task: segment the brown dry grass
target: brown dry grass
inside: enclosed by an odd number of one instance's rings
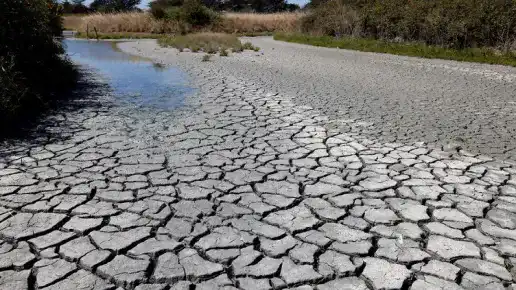
[[[99,33],[120,33],[124,32],[141,33],[173,33],[179,31],[179,24],[175,22],[169,22],[154,19],[150,14],[144,13],[131,12],[127,13],[107,14],[98,13],[80,16],[64,16],[64,27],[82,32],[85,32],[87,28],[92,32],[94,27],[95,27]]]
[[[293,13],[286,12],[282,13],[261,14],[253,13],[228,13],[223,15],[222,22],[220,27],[221,31],[229,33],[251,33],[274,32],[290,32],[297,31],[299,27],[299,20],[303,14],[299,13]]]
[[[104,14],[98,13],[86,15],[69,15],[64,17],[64,25],[66,29],[75,30],[81,32],[85,32],[88,27],[92,32],[94,26],[99,33],[123,33],[127,32],[136,33],[175,33],[180,31],[181,28],[180,23],[154,19],[149,13],[142,13],[132,12],[130,13]],[[222,15],[222,19],[220,23],[207,28],[208,31],[247,34],[281,32],[291,32],[298,31],[299,24],[299,20],[302,14],[298,13],[283,13],[265,14],[243,13],[228,13]]]

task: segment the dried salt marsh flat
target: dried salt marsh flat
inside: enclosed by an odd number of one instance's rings
[[[288,73],[300,83],[311,73],[298,72],[294,57],[276,51],[288,48],[267,49],[268,39],[258,39],[256,44],[264,49],[264,56],[251,52],[201,63],[200,56],[159,48],[152,40],[120,44],[121,49],[182,70],[188,74],[193,89],[178,108],[168,109],[118,101],[116,95],[100,88],[51,115],[25,140],[11,140],[3,143],[0,152],[0,289],[423,289],[515,289],[516,263],[516,168],[514,163],[467,151],[445,152],[435,146],[407,139],[392,144],[374,136],[375,125],[367,126],[361,120],[335,121],[335,115],[325,113],[312,99],[306,107],[287,90],[295,86],[279,88]],[[254,76],[256,66],[269,69]],[[319,52],[312,48],[292,46],[296,49]],[[279,73],[275,61],[284,65]],[[511,85],[511,79],[497,79]],[[368,58],[387,58],[368,54]],[[491,80],[493,76],[477,76]]]

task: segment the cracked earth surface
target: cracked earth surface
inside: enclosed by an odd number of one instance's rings
[[[445,152],[422,143],[408,144],[385,143],[366,139],[360,132],[360,125],[352,132],[344,134],[328,125],[328,119],[309,107],[296,105],[283,95],[271,92],[265,87],[225,73],[215,63],[203,65],[184,56],[176,57],[155,48],[153,42],[127,44],[123,49],[138,53],[137,49],[150,51],[189,73],[198,90],[183,110],[169,112],[118,105],[102,92],[91,93],[88,98],[72,101],[68,108],[48,117],[28,141],[13,141],[2,144],[0,162],[0,289],[286,289],[516,289],[516,164],[465,152]]]

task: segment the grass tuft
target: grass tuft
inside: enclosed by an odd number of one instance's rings
[[[419,43],[398,43],[372,39],[345,37],[338,38],[327,36],[314,36],[296,33],[289,34],[281,33],[274,34],[274,39],[277,40],[310,45],[324,47],[347,49],[360,51],[382,53],[436,59],[441,59],[505,65],[516,66],[516,52],[503,53],[489,48],[470,48],[461,50],[436,46],[431,46]]]
[[[223,49],[221,49],[219,53],[220,56],[223,57],[227,57],[229,54],[227,50]]]
[[[199,33],[195,34],[191,34],[174,36],[169,36],[158,39],[159,44],[164,47],[185,48],[189,48],[191,51],[196,52],[201,50],[206,53],[213,54],[222,51],[230,50],[234,52],[240,52],[244,50],[256,50],[260,48],[255,47],[249,42],[242,44],[236,35],[219,33]]]
[[[210,54],[205,54],[204,56],[203,54],[202,61],[203,62],[207,62],[211,60],[212,55]]]

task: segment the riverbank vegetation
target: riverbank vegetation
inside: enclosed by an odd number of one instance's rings
[[[301,13],[293,12],[284,12],[267,14],[245,13],[222,13],[216,22],[207,25],[203,27],[196,27],[165,18],[157,19],[149,13],[137,12],[126,12],[113,14],[97,13],[82,15],[68,15],[64,17],[64,25],[66,29],[80,32],[82,36],[86,36],[86,31],[89,30],[90,37],[94,38],[94,28],[96,28],[99,34],[123,34],[130,35],[135,33],[164,34],[177,34],[193,32],[206,31],[252,36],[265,35],[271,35],[276,32],[289,32],[298,31]]]
[[[17,124],[35,115],[43,109],[51,101],[57,97],[59,92],[74,84],[77,75],[71,63],[62,55],[64,51],[60,43],[54,40],[54,36],[61,33],[61,23],[60,8],[54,0],[11,0],[7,1],[0,1],[0,10],[3,14],[0,18],[0,131],[4,132],[14,129]]]
[[[194,33],[196,34],[180,35],[176,36],[164,37],[158,40],[159,44],[164,47],[173,47],[181,51],[188,49],[193,52],[197,52],[201,51],[210,54],[214,54],[218,52],[223,56],[227,56],[227,51],[231,49],[231,52],[241,52],[244,50],[251,50],[258,51],[259,47],[254,47],[250,42],[242,43],[235,35],[219,33]]]
[[[432,1],[422,0],[320,0],[310,2],[311,10],[301,18],[300,31],[287,34],[276,34],[275,39],[306,44],[403,55],[509,65],[516,65],[516,1],[468,0],[436,0]]]
[[[317,36],[298,33],[279,33],[274,35],[274,39],[277,40],[323,47],[347,49],[369,52],[384,53],[399,55],[438,59],[452,60],[505,65],[516,66],[516,52],[501,53],[491,48],[467,48],[461,49],[449,48],[433,45],[428,45],[421,43],[395,42],[383,40],[349,37],[345,36],[337,38],[329,36]]]
[[[226,6],[228,1],[223,2],[202,0],[157,0],[152,2],[149,13],[133,12],[110,14],[91,14],[79,16],[69,16],[65,18],[65,26],[80,32],[79,36],[85,36],[88,30],[92,36],[94,28],[101,37],[118,34],[136,38],[147,33],[159,35],[165,34],[180,35],[202,32],[211,32],[253,36],[276,34],[275,38],[279,40],[323,46],[424,57],[512,65],[516,62],[516,1],[466,0],[312,0],[302,12],[285,12],[285,2],[266,1],[260,6],[258,2],[241,2],[244,0],[232,0],[233,6]],[[246,8],[255,11],[283,11],[274,13],[242,13]],[[239,12],[216,12],[225,8]]]

